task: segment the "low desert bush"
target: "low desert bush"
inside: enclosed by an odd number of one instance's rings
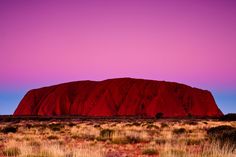
[[[28,129],[30,129],[34,126],[31,124],[27,124],[24,126]]]
[[[142,142],[142,139],[140,137],[136,136],[126,136],[126,138],[128,142],[128,143],[133,144]]]
[[[47,126],[46,124],[27,124],[26,127],[30,128],[28,129],[33,128],[38,128],[40,130],[44,130],[48,127]]]
[[[49,140],[55,140],[59,139],[58,136],[52,135],[51,135],[46,138]]]
[[[159,129],[159,127],[153,124],[148,124],[146,128],[149,129]]]
[[[70,136],[72,137],[70,138],[75,139],[80,139],[80,136],[78,134],[74,134]]]
[[[18,127],[14,126],[15,127],[11,126],[7,126],[5,127],[0,131],[5,134],[12,133],[16,133],[18,129]]]
[[[171,132],[174,132],[172,133],[178,135],[183,134],[187,132],[185,128],[177,128],[179,129],[175,129]]]
[[[121,137],[112,138],[112,141],[111,142],[115,144],[134,144],[139,143],[144,141],[139,137],[137,136],[119,136]]]
[[[113,134],[114,134],[114,130],[108,129],[104,129],[100,131],[100,135],[97,139],[101,141],[111,140],[109,139],[111,139]]]
[[[208,128],[207,134],[209,135],[213,135],[211,136],[215,135],[218,135],[223,133],[224,132],[230,131],[236,129],[234,127],[226,125],[220,125],[222,126],[213,127],[209,129]]]
[[[198,122],[196,121],[186,121],[185,124],[190,125],[198,125]]]
[[[199,139],[186,139],[186,145],[200,145],[201,144],[203,140]]]
[[[230,126],[224,125],[220,126],[219,126],[211,128],[207,131],[207,134],[211,141],[217,141],[219,142],[221,147],[224,147],[226,145],[230,145],[233,149],[234,151],[236,148],[236,128]]]
[[[58,124],[50,124],[49,127],[52,131],[60,131],[63,127],[64,129],[64,125],[62,124],[56,123]]]
[[[126,127],[131,127],[133,125],[130,123],[125,124]]]
[[[95,139],[95,135],[87,134],[74,134],[76,135],[72,135],[71,138],[76,139],[89,140],[94,140]]]
[[[71,123],[68,124],[69,128],[70,127],[76,126],[76,124],[71,122]]]
[[[147,122],[145,123],[149,124],[153,124],[155,122],[152,120],[147,120]]]
[[[142,124],[139,122],[134,122],[130,125],[133,126],[140,126]]]
[[[95,128],[99,128],[102,127],[98,124],[95,124],[94,127]]]
[[[142,152],[143,155],[158,155],[158,151],[156,149],[152,148],[146,148],[148,149],[144,149]]]
[[[110,138],[114,132],[114,130],[108,129],[103,129],[102,131],[101,129],[100,135],[101,137],[105,137],[106,139],[106,137]]]
[[[161,123],[161,128],[164,128],[169,127],[167,123]]]

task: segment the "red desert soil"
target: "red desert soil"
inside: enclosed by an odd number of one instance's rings
[[[195,88],[182,84],[171,82],[149,80],[128,78],[118,78],[116,79],[112,79],[101,81],[80,81],[67,83],[30,90],[24,97],[18,106],[14,114],[15,115],[70,115],[93,116],[138,116],[155,117],[156,114],[162,112],[164,117],[176,117],[197,116],[202,117],[206,116],[211,117],[218,117],[222,115],[222,113],[217,106],[212,95],[209,91]]]

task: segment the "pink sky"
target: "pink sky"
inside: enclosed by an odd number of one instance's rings
[[[103,0],[99,1],[91,0],[80,0],[76,1],[68,0],[24,0],[20,1],[14,0],[1,0],[0,5],[0,89],[15,89],[22,88],[26,90],[52,84],[84,79],[97,80],[118,77],[133,77],[180,82],[205,89],[221,91],[236,91],[236,0],[182,0],[178,1],[166,0],[161,1],[153,0]]]

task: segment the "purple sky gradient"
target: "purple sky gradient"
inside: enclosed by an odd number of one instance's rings
[[[153,0],[71,0],[0,0],[0,110],[0,114],[11,114],[26,91],[33,88],[76,80],[100,80],[117,77],[131,77],[171,81],[183,83],[212,91],[221,109],[225,112],[236,112],[236,0],[165,0],[161,1]]]

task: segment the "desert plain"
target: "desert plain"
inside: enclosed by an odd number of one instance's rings
[[[8,120],[0,122],[0,156],[5,157],[11,156],[20,157],[147,157],[151,156],[160,157],[232,157],[236,156],[235,132],[236,122],[232,121],[220,121],[216,119],[136,119],[129,118],[125,119],[80,119],[60,120],[56,119],[46,120]]]

